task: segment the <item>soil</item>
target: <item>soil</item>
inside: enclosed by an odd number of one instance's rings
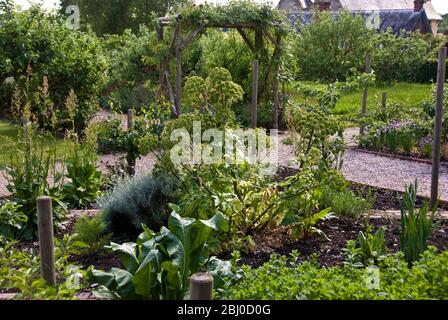
[[[299,259],[301,261],[317,259],[318,263],[322,266],[328,267],[340,265],[345,259],[343,250],[346,246],[348,240],[356,240],[360,231],[366,231],[366,220],[361,219],[356,221],[347,219],[336,218],[331,222],[326,222],[318,226],[327,236],[331,240],[328,241],[322,237],[314,236],[306,240],[296,241],[291,240],[288,229],[282,228],[254,236],[254,240],[257,245],[257,249],[251,254],[242,255],[241,263],[255,268],[259,267],[268,261],[272,254],[289,255],[293,250],[297,250],[300,254]],[[386,244],[389,252],[394,253],[399,252],[400,221],[395,219],[368,219],[375,233],[381,226],[386,229],[385,236]],[[444,251],[448,250],[448,220],[438,222],[439,225],[428,243],[435,246],[440,250]],[[230,255],[223,255],[223,258],[228,258]]]

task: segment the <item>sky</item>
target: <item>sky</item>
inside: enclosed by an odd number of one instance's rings
[[[52,8],[58,5],[59,1],[57,0],[15,0],[16,4],[18,4],[24,7],[25,8],[28,6],[30,1],[33,2],[43,3],[44,7],[47,8]],[[448,13],[448,1],[446,0],[432,0],[433,5],[437,12],[441,14],[445,14]],[[228,1],[226,0],[195,0],[198,4],[206,2],[211,3],[224,3]],[[269,0],[255,0],[258,2],[277,2],[278,0],[277,1]]]

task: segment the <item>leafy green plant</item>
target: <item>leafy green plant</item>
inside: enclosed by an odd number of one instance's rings
[[[286,215],[282,223],[284,225],[288,225],[292,227],[292,238],[295,240],[305,240],[309,238],[314,234],[317,234],[324,237],[325,239],[330,240],[323,231],[317,228],[317,224],[322,220],[330,218],[332,215],[331,208],[327,208],[321,211],[317,210],[319,206],[316,195],[315,196],[312,191],[300,195],[298,200],[299,204],[299,209],[295,214],[291,213]]]
[[[7,188],[11,195],[10,200],[20,206],[20,211],[26,214],[28,218],[25,226],[19,231],[19,235],[29,239],[33,237],[37,227],[36,201],[39,196],[46,195],[51,196],[53,200],[53,210],[55,223],[60,222],[64,216],[67,209],[65,205],[61,200],[62,180],[62,174],[56,170],[56,155],[54,146],[49,151],[44,147],[43,143],[38,143],[34,140],[36,133],[33,129],[32,125],[28,122],[19,133],[19,138],[18,149],[15,157],[11,159],[11,164],[6,168],[8,182]],[[51,174],[53,182],[50,184],[48,180]]]
[[[28,220],[27,215],[20,211],[20,206],[13,202],[6,202],[0,205],[0,235],[1,235],[9,239],[15,238],[20,230],[25,226]]]
[[[367,266],[378,262],[380,258],[385,256],[387,252],[385,241],[385,232],[384,228],[377,229],[377,233],[373,234],[370,226],[368,226],[365,232],[361,231],[358,236],[357,242],[353,240],[348,241],[347,246],[346,252],[349,257],[349,263],[354,263],[361,262],[363,266]]]
[[[208,260],[207,241],[213,230],[219,231],[226,228],[226,220],[219,214],[208,220],[198,220],[180,217],[177,213],[173,212],[168,221],[168,228],[163,227],[158,234],[144,227],[144,233],[140,235],[136,243],[127,243],[120,245],[112,242],[110,248],[117,253],[125,269],[113,268],[108,272],[93,270],[92,274],[93,278],[100,286],[94,290],[94,294],[101,297],[124,299],[173,300],[183,299],[186,295],[189,285],[189,277],[203,268]]]
[[[421,300],[448,299],[448,286],[446,275],[448,268],[448,252],[438,253],[435,248],[431,248],[422,255],[421,260],[415,263],[412,268],[409,268],[401,253],[395,256],[387,256],[381,259],[378,264],[380,279],[380,285],[377,289],[366,285],[370,275],[367,269],[358,266],[348,265],[329,267],[322,267],[312,262],[297,263],[298,253],[293,253],[291,258],[284,256],[272,256],[270,261],[258,269],[254,269],[249,266],[239,267],[236,263],[232,263],[232,271],[226,279],[226,285],[219,291],[221,299],[230,300]]]
[[[86,209],[91,203],[96,201],[101,191],[102,182],[101,177],[101,173],[97,168],[97,161],[98,157],[96,151],[96,138],[90,130],[87,130],[86,136],[83,142],[79,142],[76,134],[72,143],[72,149],[65,162],[67,169],[66,177],[70,181],[63,186],[63,199],[69,203],[73,207]]]
[[[40,261],[39,256],[38,249],[33,247],[30,248],[18,246],[16,242],[9,242],[0,238],[0,279],[0,288],[7,289],[12,293],[16,294],[14,299],[27,300],[71,300],[76,299],[75,294],[85,288],[85,284],[83,280],[85,277],[85,271],[78,266],[69,262],[69,258],[78,252],[74,240],[74,236],[66,236],[60,240],[56,239],[55,250],[55,266],[57,278],[57,285],[53,287],[47,284],[41,277]]]
[[[341,124],[337,118],[321,109],[317,108],[292,105],[285,111],[285,117],[288,129],[292,132],[293,145],[297,156],[300,167],[302,167],[307,163],[311,163],[328,168],[339,168],[342,164],[342,156],[344,149],[344,143],[343,130]]]
[[[219,116],[224,116],[228,115],[230,109],[235,102],[242,101],[244,92],[241,86],[232,81],[232,77],[229,71],[223,68],[214,68],[206,79],[198,76],[192,76],[186,80],[184,92],[186,102],[194,109],[204,111],[211,111]]]
[[[400,246],[401,249],[404,253],[407,261],[410,267],[416,261],[418,261],[422,253],[426,250],[428,245],[427,243],[428,239],[433,233],[435,225],[434,220],[436,213],[436,208],[433,208],[432,213],[428,215],[429,207],[426,202],[417,212],[416,206],[417,190],[418,186],[416,180],[415,185],[406,186],[406,190],[401,203],[401,223]]]
[[[86,256],[90,259],[93,259],[99,255],[104,250],[104,246],[106,246],[110,240],[113,234],[107,234],[106,232],[107,224],[103,220],[102,215],[97,215],[93,217],[84,216],[75,223],[74,228],[74,232],[76,235],[75,239],[79,242],[79,245],[81,254]]]
[[[119,181],[111,192],[99,200],[100,206],[104,213],[104,220],[108,225],[108,230],[116,234],[134,234],[141,231],[141,225],[144,224],[152,228],[158,228],[165,224],[169,214],[168,203],[173,200],[173,186],[168,177],[157,177],[149,175],[145,176],[129,177]]]
[[[335,16],[327,12],[320,12],[311,24],[306,26],[301,26],[301,32],[297,39],[295,47],[295,53],[299,66],[301,77],[310,80],[322,80],[327,81],[344,80],[349,74],[352,68],[359,70],[364,66],[366,53],[371,49],[373,32],[367,28],[364,19],[358,15],[353,15],[349,12],[343,12]]]
[[[356,196],[351,190],[347,188],[343,188],[342,190],[335,190],[325,184],[322,188],[321,196],[319,202],[321,208],[330,208],[334,214],[338,216],[342,216],[354,218],[358,218],[364,213],[370,210],[373,206],[373,199],[370,197],[364,198]]]

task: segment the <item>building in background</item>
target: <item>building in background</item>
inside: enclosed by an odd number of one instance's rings
[[[312,11],[316,8],[319,9],[335,11],[346,10],[353,12],[360,12],[364,17],[369,12],[376,12],[381,16],[382,24],[381,30],[390,27],[396,32],[403,28],[407,31],[413,31],[419,29],[424,32],[428,32],[428,23],[431,32],[435,35],[437,34],[439,25],[443,19],[436,11],[430,0],[425,3],[420,0],[330,0],[326,1],[310,0],[279,0],[278,9],[289,11],[290,13],[304,11]],[[420,21],[417,22],[417,17],[415,13],[420,13]]]

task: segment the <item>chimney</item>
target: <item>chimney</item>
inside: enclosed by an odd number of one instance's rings
[[[330,11],[331,5],[331,1],[321,0],[318,3],[318,10],[321,11]]]
[[[421,12],[419,11],[423,10],[424,2],[424,0],[415,0],[414,3],[414,12]]]

